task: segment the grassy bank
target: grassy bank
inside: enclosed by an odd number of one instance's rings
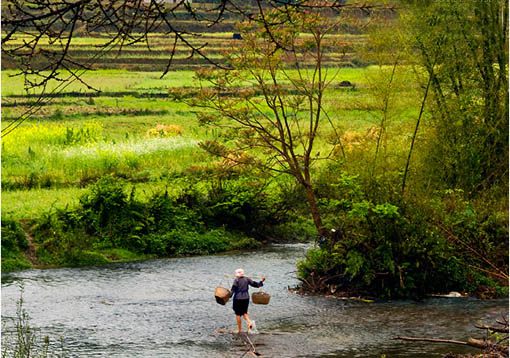
[[[152,194],[135,195],[135,188],[125,180],[110,176],[105,176],[82,193],[73,207],[54,207],[39,218],[30,220],[12,220],[3,218],[2,223],[3,248],[2,269],[6,271],[30,267],[73,266],[84,266],[147,258],[211,254],[226,251],[257,248],[265,239],[278,234],[278,227],[283,228],[288,219],[285,213],[275,211],[277,197],[264,194],[258,182],[239,179],[224,181],[219,188],[215,180],[203,180],[199,183],[182,183],[181,189],[162,190]]]

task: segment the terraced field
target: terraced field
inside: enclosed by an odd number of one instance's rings
[[[163,72],[168,66],[173,48],[173,39],[166,35],[156,33],[149,37],[147,43],[140,42],[126,46],[121,49],[113,47],[111,51],[103,51],[103,47],[108,43],[110,37],[104,34],[96,37],[77,37],[73,41],[69,51],[71,61],[85,65],[91,69],[122,69],[134,71],[140,71]],[[208,33],[199,34],[194,36],[190,35],[189,43],[201,49],[201,53],[192,53],[189,47],[184,44],[178,44],[171,62],[171,70],[191,70],[222,63],[222,54],[228,51],[235,51],[242,40],[233,39],[234,32]],[[352,67],[358,65],[361,61],[355,53],[356,49],[363,43],[366,37],[362,35],[342,34],[335,34],[329,38],[331,50],[327,52],[324,64],[325,67]],[[17,63],[6,55],[2,53],[2,69],[13,69],[17,68]],[[24,38],[11,42],[10,46],[22,45]],[[33,61],[34,66],[41,66],[45,64],[40,58]],[[45,49],[51,49],[50,45]]]

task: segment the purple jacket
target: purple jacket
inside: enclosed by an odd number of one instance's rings
[[[247,277],[241,277],[235,279],[231,291],[231,295],[235,299],[249,299],[248,291],[250,286],[258,288],[263,286],[263,281],[257,282]]]

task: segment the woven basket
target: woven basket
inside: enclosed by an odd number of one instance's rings
[[[218,286],[215,290],[215,298],[217,303],[223,305],[224,305],[229,301],[230,295],[230,291],[224,287]]]
[[[270,294],[267,293],[262,291],[258,291],[260,292],[256,292],[252,293],[252,302],[255,304],[261,304],[265,305],[269,303],[270,299]]]

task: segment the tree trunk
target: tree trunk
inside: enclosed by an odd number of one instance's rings
[[[320,236],[326,236],[327,233],[325,228],[323,226],[319,208],[318,206],[316,197],[311,184],[307,183],[304,186],[307,200],[309,205],[313,221],[319,235]]]

